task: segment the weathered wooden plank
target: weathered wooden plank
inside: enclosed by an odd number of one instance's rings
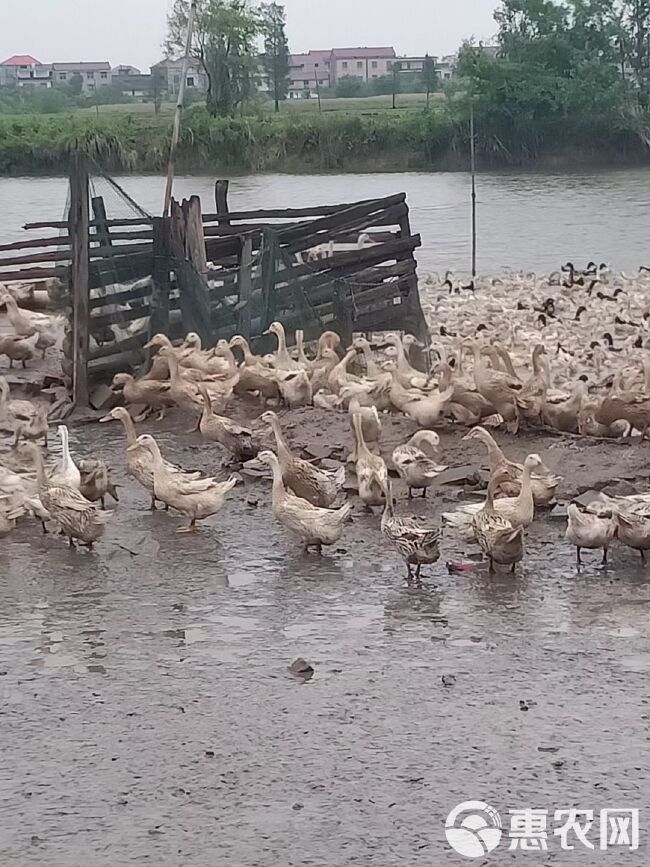
[[[111,219],[106,221],[106,225],[110,227],[116,227],[152,225],[152,219],[148,218],[121,218],[119,219]],[[57,229],[67,229],[69,224],[65,221],[38,221],[24,224],[23,227],[26,230],[33,230],[46,228]],[[96,221],[90,220],[89,227],[96,227]]]
[[[246,338],[250,338],[251,320],[252,313],[251,302],[253,286],[252,266],[253,260],[253,241],[252,236],[248,235],[242,239],[242,249],[238,283],[239,292],[238,315],[238,332]]]
[[[405,211],[405,205],[401,203],[380,212],[373,212],[363,216],[357,216],[344,222],[341,218],[330,218],[337,221],[337,225],[328,230],[320,229],[316,232],[301,235],[294,234],[290,240],[281,236],[281,242],[288,253],[303,253],[323,243],[327,244],[333,231],[350,230],[363,231],[367,228],[398,224]],[[305,224],[305,228],[309,230],[309,224]]]
[[[70,242],[69,234],[61,236],[55,236],[47,238],[31,239],[26,239],[9,243],[0,244],[0,251],[11,251],[23,249],[30,249],[57,246],[69,246]]]
[[[316,217],[334,214],[357,205],[362,205],[377,201],[375,198],[357,202],[332,205],[311,206],[302,208],[263,209],[233,212],[228,211],[228,217],[231,221],[281,219],[293,219],[305,217]],[[209,213],[203,215],[204,222],[216,222],[223,216],[218,213]]]
[[[169,325],[170,290],[171,286],[170,275],[170,218],[156,218],[153,223],[153,290],[151,294],[151,315],[149,331],[150,335],[167,332]]]
[[[218,179],[215,184],[215,202],[218,214],[218,222],[225,226],[230,225],[230,219],[228,215],[229,209],[228,201],[229,181],[226,179]]]
[[[57,267],[27,268],[22,268],[14,270],[0,270],[0,282],[25,281],[38,280],[57,277],[58,278],[65,279],[68,275],[70,269],[66,266],[55,266]],[[0,268],[2,264],[0,261]]]
[[[317,235],[317,233],[330,231],[344,227],[357,228],[372,215],[379,214],[405,203],[405,194],[401,193],[393,196],[351,206],[335,213],[315,220],[310,223],[302,224],[280,231],[281,242],[288,245],[304,236],[308,231],[310,235]],[[372,220],[365,225],[373,225]]]
[[[102,196],[96,196],[91,199],[91,204],[93,212],[95,228],[94,236],[91,236],[91,241],[96,240],[100,247],[110,248],[112,245],[109,229],[107,225],[107,217],[104,200]]]
[[[69,233],[72,240],[72,253],[71,280],[73,304],[73,400],[76,406],[87,406],[89,393],[88,380],[89,329],[90,323],[89,300],[90,295],[89,278],[89,178],[86,158],[79,153],[74,153],[71,159],[70,190]]]

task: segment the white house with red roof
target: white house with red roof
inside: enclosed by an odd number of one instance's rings
[[[51,75],[51,65],[42,63],[31,55],[15,55],[0,63],[0,86],[35,86],[48,88],[52,86]]]

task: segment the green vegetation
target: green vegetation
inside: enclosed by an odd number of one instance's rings
[[[599,152],[604,158],[619,149],[619,158],[642,157],[650,139],[649,89],[650,79],[650,0],[503,0],[495,15],[499,28],[499,55],[495,58],[473,44],[466,44],[461,51],[458,66],[457,94],[452,99],[453,110],[458,117],[467,117],[469,99],[473,99],[477,124],[479,152],[494,161],[509,164],[536,160],[550,153],[566,150],[581,153]]]
[[[185,114],[178,163],[180,169],[200,171],[368,171],[467,167],[469,118],[472,105],[476,121],[477,153],[480,167],[542,164],[649,162],[650,150],[650,0],[503,0],[495,16],[500,30],[497,56],[469,42],[461,49],[456,80],[441,92],[430,62],[418,79],[419,93],[400,93],[409,83],[401,69],[370,84],[379,95],[332,99],[322,92],[320,103],[316,99],[282,100],[284,65],[273,66],[273,52],[282,53],[282,14],[276,21],[276,39],[271,39],[269,18],[265,26],[244,0],[201,0],[197,52],[201,52],[210,83],[207,106],[191,106]],[[169,105],[156,114],[152,104],[78,108],[72,86],[66,92],[12,93],[18,104],[3,105],[0,95],[0,173],[64,171],[72,148],[83,148],[110,170],[160,171],[165,166],[170,132]],[[251,91],[251,40],[255,31],[267,33],[270,70],[277,67],[279,114],[273,112],[274,104]],[[181,39],[183,4],[175,4],[170,20],[170,38]],[[339,90],[358,93],[358,79],[341,80]],[[38,114],[38,100],[56,100],[49,114]],[[233,37],[222,42],[217,32]]]

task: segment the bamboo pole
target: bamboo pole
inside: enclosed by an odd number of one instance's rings
[[[471,267],[472,279],[476,277],[477,237],[476,214],[476,172],[475,149],[474,105],[472,100],[470,108],[470,159],[471,181],[471,220],[472,242],[472,263]]]
[[[181,121],[184,104],[184,97],[187,74],[188,61],[191,49],[194,23],[197,7],[197,0],[191,0],[189,12],[185,55],[183,59],[181,79],[179,86],[178,96],[172,131],[167,177],[163,210],[163,217],[168,217],[172,195],[173,186],[175,161],[180,133]]]

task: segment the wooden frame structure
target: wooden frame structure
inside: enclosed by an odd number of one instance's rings
[[[404,330],[426,339],[427,331],[418,296],[416,250],[420,245],[420,235],[412,235],[405,193],[346,204],[304,208],[267,209],[235,212],[228,209],[228,181],[216,181],[215,193],[216,212],[203,214],[198,196],[172,205],[170,217],[108,219],[101,197],[94,198],[90,218],[88,167],[84,157],[75,154],[71,162],[69,220],[31,223],[24,228],[59,230],[61,235],[0,245],[0,281],[58,278],[60,292],[69,313],[70,334],[64,345],[64,371],[76,404],[86,404],[90,386],[117,371],[140,366],[145,360],[143,348],[152,333],[163,332],[175,339],[195,330],[207,347],[240,332],[259,349],[266,349],[262,334],[273,320],[281,320],[289,335],[301,327],[309,340],[328,328],[338,331],[345,342],[356,332]]]

